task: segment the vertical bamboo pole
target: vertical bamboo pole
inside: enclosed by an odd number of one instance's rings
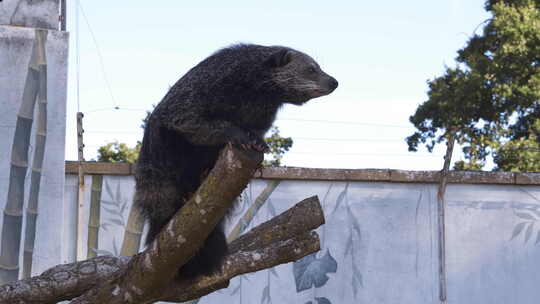
[[[84,158],[84,154],[83,133],[84,133],[82,120],[84,116],[82,112],[77,112],[77,124],[78,146],[78,181],[77,214],[76,249],[76,259],[79,261],[85,259],[85,254],[83,248],[82,234],[84,222],[83,208],[84,206],[84,200],[85,182],[83,166]]]
[[[47,36],[47,30],[36,30],[37,54],[37,64],[39,72],[38,77],[38,89],[37,102],[38,108],[34,149],[34,154],[32,162],[32,170],[30,182],[30,189],[28,203],[26,211],[25,240],[24,244],[23,265],[23,278],[27,278],[31,276],[32,262],[36,230],[36,222],[38,214],[38,202],[41,180],[47,132],[47,64],[46,60],[45,47]]]
[[[21,242],[22,218],[24,199],[24,189],[26,173],[28,168],[28,153],[30,137],[32,128],[35,103],[39,88],[39,71],[37,51],[37,41],[34,41],[31,58],[29,63],[27,76],[23,93],[22,102],[18,112],[11,154],[11,163],[10,174],[6,205],[4,211],[4,218],[1,236],[0,267],[0,285],[9,282],[17,280],[19,271],[19,255]]]
[[[61,31],[66,31],[66,24],[67,20],[66,11],[66,0],[61,0],[60,3],[60,27]]]
[[[88,239],[87,258],[92,258],[97,256],[96,251],[94,250],[98,249],[99,232],[100,222],[100,217],[101,199],[103,179],[103,175],[92,175],[92,182],[90,204],[90,213],[88,227]]]
[[[139,251],[144,223],[144,219],[140,211],[136,206],[132,205],[128,219],[120,254],[120,256],[130,256],[135,255]]]
[[[230,242],[237,238],[246,228],[252,220],[262,206],[267,200],[273,191],[276,189],[280,182],[279,180],[270,180],[264,190],[262,191],[249,208],[239,220],[227,237],[227,241]]]
[[[453,131],[450,131],[447,140],[447,148],[444,160],[444,164],[440,174],[440,182],[438,188],[437,198],[438,204],[437,203],[438,221],[438,245],[439,267],[439,298],[442,303],[447,303],[447,281],[446,258],[446,241],[445,208],[446,210],[445,201],[445,195],[448,173],[453,151],[455,136]]]

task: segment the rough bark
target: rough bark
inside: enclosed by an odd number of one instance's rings
[[[227,286],[230,279],[241,274],[260,270],[296,260],[319,250],[319,242],[317,234],[311,231],[324,223],[324,214],[316,196],[304,200],[288,210],[265,223],[261,224],[237,239],[230,244],[230,253],[226,258],[220,272],[210,276],[202,276],[190,281],[181,279],[168,281],[158,296],[149,297],[146,301],[136,303],[146,303],[160,300],[165,301],[181,302],[195,299]],[[34,304],[49,303],[55,303],[62,300],[69,300],[90,290],[99,290],[98,282],[107,281],[124,273],[128,268],[131,258],[127,257],[120,257],[102,256],[85,261],[53,267],[39,276],[5,285],[0,287],[0,303],[30,303]],[[110,303],[106,299],[103,303]]]
[[[260,209],[264,204],[275,189],[276,189],[280,182],[279,180],[270,180],[265,188],[257,197],[249,208],[239,220],[231,231],[227,236],[227,242],[230,243],[237,238],[244,232]],[[197,304],[201,298],[198,298],[186,303],[189,304]]]
[[[200,187],[175,216],[168,223],[144,252],[133,257],[124,273],[103,284],[91,291],[72,301],[72,303],[147,303],[153,296],[148,293],[162,294],[166,283],[172,281],[177,274],[178,267],[185,264],[202,245],[209,234],[225,215],[231,204],[246,186],[262,160],[262,153],[245,153],[228,145],[221,153],[219,158],[214,167]]]
[[[217,290],[228,287],[229,280],[236,276],[269,268],[282,264],[294,261],[320,250],[318,233],[313,232],[306,232],[290,239],[278,241],[261,248],[243,251],[236,251],[235,254],[228,256],[221,271],[216,275],[205,277],[200,277],[191,282],[187,281],[181,281],[168,287],[164,293],[156,297],[153,301],[183,302],[199,298]]]
[[[445,193],[448,180],[449,171],[455,140],[455,131],[451,129],[447,137],[447,149],[445,155],[443,168],[440,173],[440,181],[438,186],[437,199],[438,229],[438,244],[439,266],[439,298],[442,303],[446,303],[447,299],[447,279],[446,256],[446,234],[445,213],[446,209],[445,198]]]

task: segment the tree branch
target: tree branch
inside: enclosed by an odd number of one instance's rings
[[[256,153],[249,151],[239,150],[228,144],[222,151],[214,167],[194,194],[167,224],[145,251],[134,256],[130,261],[125,272],[104,283],[72,301],[71,304],[96,303],[147,303],[151,293],[161,294],[167,283],[173,280],[177,275],[179,267],[187,262],[203,244],[207,237],[217,224],[225,215],[236,197],[238,197],[249,182],[262,160],[262,153]]]
[[[230,279],[240,274],[256,271],[296,260],[319,250],[319,243],[317,235],[311,231],[324,223],[324,215],[317,197],[311,197],[300,202],[285,212],[258,226],[229,244],[230,252],[225,260],[221,271],[211,276],[201,276],[192,281],[182,280],[172,280],[167,282],[160,294],[147,295],[149,303],[157,300],[180,302],[198,298],[219,289],[227,287]],[[123,257],[100,256],[86,261],[57,266],[48,270],[39,276],[5,285],[0,287],[0,303],[55,303],[59,301],[71,299],[88,291],[99,289],[98,283],[110,280],[124,273],[127,269],[131,258]]]
[[[319,236],[313,231],[288,239],[275,242],[265,247],[246,251],[238,251],[228,256],[227,257],[220,272],[211,276],[199,277],[192,281],[186,281],[174,282],[167,288],[166,292],[157,296],[153,301],[183,302],[199,298],[217,290],[228,287],[229,280],[238,275],[270,268],[282,264],[294,261],[312,253],[319,251]]]

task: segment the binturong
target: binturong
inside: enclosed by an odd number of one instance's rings
[[[338,87],[338,81],[323,71],[315,60],[301,52],[284,46],[265,46],[250,44],[239,44],[222,49],[200,62],[176,82],[148,118],[136,171],[136,191],[134,202],[142,212],[149,225],[146,243],[152,242],[163,227],[193,194],[213,167],[222,148],[229,143],[245,149],[267,152],[264,136],[274,122],[278,109],[285,104],[301,105],[314,98],[330,94]],[[228,250],[221,220],[195,256],[179,270],[179,275],[186,278],[216,272]]]

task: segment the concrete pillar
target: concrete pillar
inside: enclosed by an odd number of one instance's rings
[[[59,0],[4,0],[0,2],[0,25],[10,25],[59,30]]]
[[[0,7],[0,141],[0,212],[0,284],[40,272],[51,266],[62,262],[61,256],[63,223],[64,162],[67,82],[68,34],[59,30],[59,0],[2,0]]]

